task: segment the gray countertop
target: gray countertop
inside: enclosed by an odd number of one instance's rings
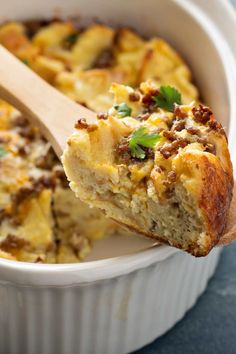
[[[136,352],[136,354],[220,354],[224,353],[229,354],[236,354],[236,242],[231,245],[224,248],[215,274],[209,283],[205,293],[201,296],[193,309],[191,309],[179,323],[164,335],[151,344]]]
[[[159,338],[151,344],[136,352],[136,354],[223,354],[236,354],[236,242],[231,245],[224,248],[215,274],[210,281],[204,294],[199,299],[194,308],[190,310],[180,322],[163,336]],[[236,7],[236,0],[232,0],[233,3]]]

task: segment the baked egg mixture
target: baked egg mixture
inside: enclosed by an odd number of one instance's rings
[[[124,232],[116,223],[105,217],[101,211],[95,208],[91,209],[76,197],[70,189],[61,164],[50,145],[42,136],[36,127],[30,125],[25,117],[4,101],[0,102],[0,257],[12,260],[45,263],[70,263],[82,261],[89,253],[95,240]],[[135,32],[127,28],[114,29],[105,25],[95,24],[83,28],[79,22],[55,20],[47,21],[8,22],[0,26],[0,43],[45,80],[72,99],[97,112],[107,111],[113,105],[113,97],[109,87],[114,83],[126,85],[136,88],[144,81],[149,80],[157,86],[166,85],[174,86],[181,94],[183,105],[198,100],[198,89],[193,85],[190,69],[174,49],[165,41],[157,37],[145,40]]]

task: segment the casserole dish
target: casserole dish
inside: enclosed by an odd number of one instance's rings
[[[0,342],[0,353],[82,353],[115,354],[131,352],[147,344],[166,331],[178,321],[195,302],[206,286],[208,280],[214,272],[221,249],[215,249],[205,258],[197,259],[167,246],[145,248],[151,245],[145,240],[129,241],[124,245],[123,240],[116,239],[116,245],[109,239],[104,239],[93,252],[87,262],[70,265],[29,264],[5,260],[0,260],[0,323],[1,327]],[[235,103],[233,98],[235,90],[235,58],[229,46],[230,38],[226,39],[224,29],[216,24],[217,19],[211,19],[197,1],[148,0],[144,3],[138,0],[120,4],[118,0],[111,2],[104,0],[94,1],[91,7],[87,1],[59,1],[53,0],[43,4],[37,0],[33,0],[29,6],[12,0],[2,4],[1,19],[18,19],[51,17],[60,14],[64,16],[79,14],[86,20],[95,17],[113,25],[129,25],[148,37],[157,33],[168,40],[184,57],[191,66],[198,86],[204,99],[214,110],[218,118],[228,131],[231,150],[236,128],[233,118],[236,112]],[[227,17],[228,7],[218,0],[214,8],[219,7]],[[235,26],[233,17],[231,26]],[[233,161],[236,156],[232,154]]]

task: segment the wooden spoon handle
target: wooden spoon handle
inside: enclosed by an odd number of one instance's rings
[[[58,156],[60,156],[65,146],[67,137],[72,133],[74,124],[78,118],[86,118],[90,117],[94,121],[94,113],[69,99],[42,79],[19,60],[13,56],[10,52],[0,45],[0,97],[11,104],[24,114],[29,117],[31,122],[39,127],[43,134],[51,143]]]
[[[228,217],[226,229],[224,233],[220,239],[217,245],[218,246],[223,246],[228,244],[236,240],[236,181],[234,187],[233,192],[233,196],[229,212]]]

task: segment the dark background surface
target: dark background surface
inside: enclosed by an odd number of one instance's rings
[[[134,353],[137,354],[216,354],[236,354],[236,241],[233,244],[224,248],[221,255],[220,261],[214,276],[210,281],[204,294],[199,299],[196,304],[185,316],[180,322],[164,335],[151,344]]]
[[[210,281],[204,294],[199,299],[195,307],[188,312],[182,320],[163,336],[159,338],[151,344],[134,353],[137,354],[229,354],[236,354],[236,241],[232,245],[225,247],[221,255],[220,261],[213,277]],[[232,0],[232,3],[236,6],[236,0]],[[214,3],[215,0],[205,0]]]

